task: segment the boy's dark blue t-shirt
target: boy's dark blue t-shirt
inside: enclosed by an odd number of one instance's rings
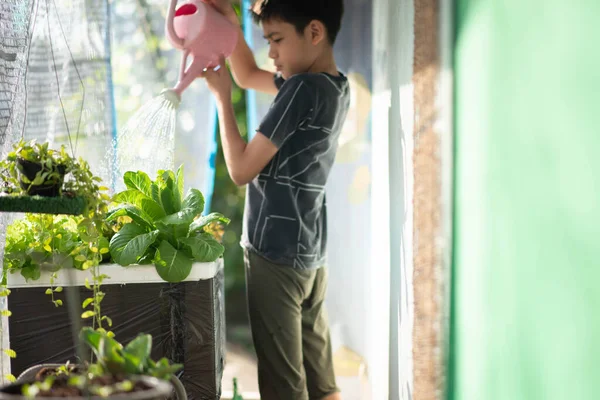
[[[348,111],[350,98],[348,79],[343,75],[335,76],[324,73],[305,73],[295,75],[286,80],[276,76],[275,81],[279,91],[273,103],[257,130],[271,140],[279,150],[262,172],[248,185],[245,206],[242,246],[275,263],[302,269],[311,269],[323,266],[326,261],[327,224],[325,187],[338,148],[338,139]]]

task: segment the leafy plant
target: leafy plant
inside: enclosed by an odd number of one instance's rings
[[[48,143],[39,144],[34,141],[27,142],[21,141],[13,146],[13,150],[8,155],[6,159],[2,164],[3,168],[3,176],[5,179],[7,191],[18,191],[19,187],[28,193],[35,187],[50,185],[58,185],[57,195],[61,195],[61,189],[64,177],[67,171],[67,165],[69,158],[63,146],[60,152],[50,149]],[[12,184],[12,188],[7,184]]]
[[[135,384],[133,381],[126,379],[120,381],[118,380],[90,374],[91,376],[72,373],[75,366],[71,366],[67,363],[43,378],[30,383],[26,383],[21,387],[21,391],[24,396],[28,398],[45,397],[57,397],[57,392],[63,397],[81,397],[85,394],[89,394],[101,397],[108,397],[113,394],[118,393],[127,393],[134,390]]]
[[[22,385],[21,391],[24,396],[29,398],[42,397],[56,397],[58,392],[67,397],[80,397],[85,393],[101,397],[107,397],[116,393],[126,393],[134,391],[138,388],[144,390],[145,386],[138,386],[136,376],[149,376],[164,380],[169,380],[175,372],[179,371],[183,366],[179,364],[170,364],[166,357],[156,362],[151,359],[152,339],[151,335],[140,334],[125,346],[118,342],[104,331],[85,327],[80,331],[79,339],[91,349],[95,357],[95,362],[91,364],[79,365],[71,365],[69,362],[53,370],[47,370],[39,373],[34,382],[29,382]]]
[[[91,172],[89,165],[84,159],[69,155],[64,146],[57,150],[50,149],[47,142],[40,144],[33,140],[28,142],[22,141],[15,144],[12,151],[8,155],[0,164],[0,178],[3,182],[2,189],[5,193],[20,195],[28,193],[33,186],[58,185],[58,195],[75,196],[84,198],[86,206],[83,216],[91,221],[86,221],[86,227],[93,224],[95,229],[105,234],[109,233],[108,229],[104,224],[104,215],[107,211],[110,198],[105,192],[108,188],[100,185],[103,180]],[[32,171],[27,171],[30,167],[26,163],[37,165],[40,169],[32,175],[26,176]]]
[[[92,275],[93,281],[92,285],[86,277],[85,282],[85,286],[88,290],[92,290],[92,297],[86,298],[82,304],[82,308],[85,310],[80,317],[83,319],[93,318],[92,325],[99,332],[104,333],[109,337],[114,337],[114,333],[111,331],[106,331],[103,326],[104,322],[108,328],[112,328],[112,319],[106,315],[102,315],[101,308],[101,304],[106,294],[100,289],[103,282],[108,276],[100,273],[98,266],[96,264],[92,270]],[[89,306],[91,309],[86,310]]]
[[[8,297],[11,292],[5,285],[0,285],[0,298],[3,298],[2,301],[6,306],[6,297]],[[11,358],[16,358],[16,352],[8,347],[2,348],[2,352]],[[12,382],[16,382],[16,377],[12,374],[5,374],[4,377],[7,381]],[[11,311],[7,309],[3,309],[1,312],[1,316],[9,318],[12,314]],[[4,335],[4,325],[0,329],[0,335]]]
[[[91,268],[94,264],[94,259],[100,259],[109,254],[109,240],[103,236],[91,237],[86,223],[86,219],[80,216],[57,216],[42,214],[26,214],[24,218],[16,221],[7,227],[6,240],[3,268],[5,276],[7,272],[13,273],[20,272],[22,276],[28,280],[38,280],[42,270],[56,272],[62,268],[73,267],[77,269],[84,270]]]
[[[91,348],[96,358],[96,365],[90,369],[95,375],[118,375],[122,374],[131,375],[147,375],[166,380],[170,379],[171,375],[180,370],[183,366],[179,364],[170,364],[166,358],[162,358],[158,362],[154,362],[151,358],[152,340],[152,336],[147,334],[140,334],[125,346],[121,344],[104,332],[85,327],[80,331],[80,339]]]
[[[114,261],[124,266],[136,263],[145,264],[153,262],[159,275],[164,280],[170,282],[180,282],[189,275],[193,262],[212,262],[222,256],[224,248],[205,228],[216,222],[228,225],[229,219],[218,213],[201,216],[204,209],[204,197],[198,189],[190,189],[184,197],[183,166],[175,173],[171,171],[159,171],[156,180],[151,181],[147,174],[141,171],[124,173],[124,182],[128,189],[115,195],[114,200],[118,205],[107,214],[107,222],[115,221],[125,215],[131,219],[113,237],[110,242],[110,251]]]
[[[60,293],[64,290],[61,286],[55,287],[54,286],[55,281],[57,277],[56,273],[52,273],[51,276],[50,281],[50,285],[51,287],[47,289],[46,290],[45,294],[51,296],[51,300],[53,304],[57,307],[59,307],[63,305],[63,303],[61,299],[55,299],[54,295],[56,294],[54,293]]]

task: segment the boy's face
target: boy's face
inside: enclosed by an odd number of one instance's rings
[[[292,24],[278,20],[270,20],[262,22],[263,33],[269,44],[269,57],[273,59],[278,71],[280,71],[285,80],[298,73],[308,72],[315,61],[317,57],[318,46],[313,43],[313,39],[308,26],[303,34],[299,34],[296,29]]]

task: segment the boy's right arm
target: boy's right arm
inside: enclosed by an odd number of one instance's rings
[[[238,86],[244,89],[252,89],[270,94],[277,94],[278,90],[274,82],[274,73],[259,68],[252,52],[247,44],[237,16],[229,0],[203,0],[210,4],[220,12],[237,27],[238,35],[238,42],[235,49],[229,58],[232,74]]]

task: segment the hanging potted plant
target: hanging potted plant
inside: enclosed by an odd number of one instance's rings
[[[61,191],[67,169],[67,155],[63,148],[59,151],[49,149],[48,143],[39,144],[34,141],[28,142],[21,141],[17,144],[12,152],[8,155],[7,160],[10,164],[9,169],[12,177],[17,179],[19,184],[20,188],[30,195],[36,195],[48,197],[55,197],[61,195]]]
[[[111,199],[105,192],[107,187],[100,186],[101,179],[92,173],[88,164],[85,160],[69,155],[64,146],[57,150],[50,149],[48,143],[39,144],[33,140],[29,142],[21,141],[15,144],[12,150],[5,159],[0,162],[0,192],[5,195],[0,197],[2,211],[25,212],[78,215],[82,214],[87,218],[102,217],[96,218],[94,222],[98,229],[103,222],[103,215],[106,210],[106,202]]]

